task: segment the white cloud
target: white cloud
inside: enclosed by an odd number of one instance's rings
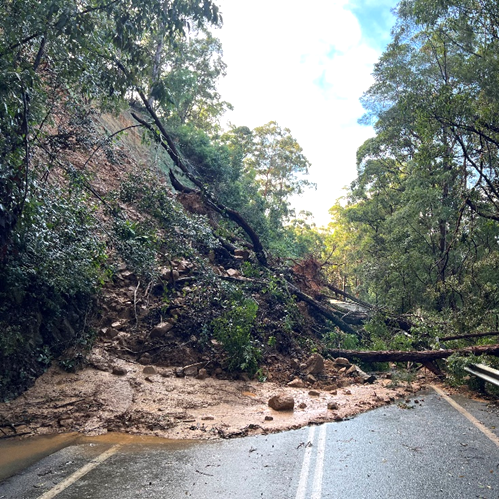
[[[359,98],[370,85],[372,66],[381,54],[365,43],[357,18],[347,8],[347,0],[312,0],[306,3],[282,0],[260,0],[244,1],[223,0],[219,2],[225,25],[217,34],[222,41],[224,49],[224,59],[228,66],[227,76],[220,85],[220,91],[224,99],[232,103],[235,108],[226,118],[236,125],[259,126],[273,120],[290,129],[312,164],[310,179],[318,184],[318,190],[304,195],[294,203],[297,208],[312,211],[318,224],[328,224],[327,211],[343,193],[342,188],[356,177],[355,159],[356,149],[372,134],[372,130],[355,123],[362,114]]]

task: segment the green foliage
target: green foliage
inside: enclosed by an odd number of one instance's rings
[[[3,333],[0,342],[0,398],[7,398],[16,394],[18,390],[29,386],[35,376],[41,373],[49,364],[52,359],[81,342],[90,342],[92,334],[86,325],[86,317],[91,309],[93,300],[105,275],[106,252],[98,233],[92,203],[77,189],[67,189],[49,184],[41,184],[31,190],[26,205],[16,229],[12,235],[12,243],[0,266],[0,323]]]
[[[150,216],[152,220],[137,222],[126,221],[120,218],[116,219],[117,232],[126,243],[125,249],[130,249],[130,257],[138,259],[140,264],[140,252],[145,250],[145,263],[152,268],[155,251],[167,253],[170,258],[194,256],[195,250],[205,254],[220,245],[219,241],[215,237],[206,217],[187,213],[183,208],[170,194],[165,183],[158,182],[158,175],[144,170],[140,175],[133,173],[121,184],[119,194],[120,200],[129,203]],[[133,232],[129,231],[130,226],[134,228]],[[133,233],[137,237],[130,237]]]
[[[209,0],[202,2],[187,0],[171,3],[164,0],[128,0],[101,5],[89,0],[77,3],[66,0],[43,2],[31,0],[15,0],[0,4],[2,27],[0,35],[0,148],[0,223],[4,230],[0,234],[0,247],[5,245],[23,210],[29,187],[31,159],[36,148],[47,150],[39,141],[49,134],[46,125],[52,120],[57,101],[64,95],[70,95],[77,101],[90,100],[107,108],[119,105],[123,97],[141,84],[146,88],[153,58],[148,50],[147,40],[159,36],[166,38],[169,46],[190,26],[202,27],[206,24],[219,22],[218,8]],[[38,141],[31,141],[36,134]]]
[[[252,337],[251,332],[254,326],[258,309],[258,305],[253,299],[247,298],[240,291],[236,291],[232,296],[225,312],[219,317],[213,320],[211,324],[213,331],[214,337],[221,342],[227,354],[227,368],[232,371],[240,370],[247,372],[252,376],[258,369],[258,363],[261,355],[260,351]]]
[[[150,279],[154,274],[157,267],[157,260],[156,260],[158,245],[156,233],[153,227],[147,227],[146,223],[141,224],[120,218],[116,218],[113,226],[115,237],[115,245],[119,254],[127,264],[128,267],[139,275]]]
[[[289,216],[289,203],[288,198],[292,195],[301,193],[306,189],[314,185],[302,177],[308,173],[310,164],[303,154],[302,148],[292,136],[290,130],[286,128],[282,129],[276,122],[270,122],[266,125],[253,129],[253,145],[248,156],[245,160],[245,168],[248,174],[254,178],[259,187],[259,191],[265,201],[267,214],[272,227],[279,227],[279,222]]]
[[[244,277],[251,278],[258,278],[262,275],[260,269],[248,261],[244,261],[241,265],[241,273],[242,273]]]
[[[499,97],[496,85],[491,84],[499,75],[496,53],[499,46],[497,36],[499,8],[497,2],[486,0],[479,4],[462,0],[436,3],[425,0],[406,0],[399,5],[392,41],[374,68],[374,82],[361,100],[366,112],[362,121],[375,127],[376,135],[359,148],[357,158],[357,178],[352,184],[346,199],[331,210],[333,218],[326,241],[326,252],[336,264],[330,271],[331,281],[342,284],[368,301],[399,313],[440,314],[458,331],[493,326],[498,307],[497,272],[499,225],[497,181],[499,177],[498,119]],[[379,347],[392,345],[407,348],[417,340],[400,336],[389,340],[381,331],[372,333]],[[415,334],[422,336],[427,333],[421,330]]]
[[[334,349],[359,350],[361,345],[358,337],[354,335],[345,333],[341,331],[334,331],[328,333],[324,335],[323,340],[327,348]]]
[[[229,103],[223,101],[216,88],[219,79],[225,75],[226,66],[222,59],[222,49],[220,41],[206,30],[202,29],[191,34],[189,39],[179,39],[167,50],[163,50],[159,53],[153,69],[153,76],[150,95],[154,99],[171,126],[177,127],[188,124],[193,127],[209,132],[219,130],[218,121],[220,117],[227,109],[232,109]],[[161,39],[156,42],[156,50],[161,49],[165,41]]]
[[[487,363],[487,361],[481,356],[470,355],[466,357],[458,354],[454,354],[447,358],[446,366],[447,376],[447,382],[452,386],[458,387],[466,383],[472,389],[479,389],[483,387],[482,383],[479,378],[471,375],[465,371],[465,367],[467,367],[471,364],[482,363]]]

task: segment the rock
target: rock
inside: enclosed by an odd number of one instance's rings
[[[153,375],[157,374],[157,371],[155,367],[153,366],[145,366],[143,370],[143,374],[149,375]]]
[[[345,389],[344,392],[345,395],[352,395],[352,393],[349,389]]]
[[[343,420],[343,418],[337,414],[333,414],[332,417],[333,421],[338,422],[344,421]]]
[[[201,370],[200,368],[196,377],[196,379],[204,380],[204,379],[208,378],[208,373],[206,369],[202,368]]]
[[[236,257],[240,257],[247,261],[248,257],[249,259],[250,253],[248,250],[244,249],[236,249],[235,251],[234,249],[234,254]]]
[[[308,374],[306,377],[306,381],[311,384],[313,384],[317,382],[317,380],[312,374]]]
[[[229,277],[240,277],[241,275],[239,271],[235,269],[230,268],[229,270],[228,268],[226,272]]]
[[[293,397],[284,394],[280,394],[274,396],[269,399],[268,404],[271,408],[277,411],[293,411],[295,402]]]
[[[269,415],[265,416],[264,420],[267,421],[273,421],[274,418],[271,416],[267,416]]]
[[[360,368],[356,367],[356,371],[357,376],[361,379],[361,382],[371,384],[375,382],[377,378],[373,375],[372,374],[370,375],[361,370]]]
[[[328,359],[324,360],[324,368],[328,370],[336,370],[336,367],[334,363],[331,359]]]
[[[126,321],[116,321],[111,324],[111,327],[117,330],[121,330],[125,325]]]
[[[112,374],[122,376],[126,375],[128,372],[129,371],[125,368],[121,366],[114,366],[112,370]]]
[[[184,369],[180,367],[179,367],[175,369],[175,376],[179,378],[184,377],[185,377]]]
[[[342,388],[350,385],[351,383],[351,381],[347,379],[341,379],[337,381],[337,384],[338,388]]]
[[[337,388],[338,388],[336,384],[331,384],[323,387],[324,390],[329,392],[333,392],[337,390]]]
[[[324,370],[324,359],[320,354],[316,353],[310,356],[306,363],[305,373],[310,374],[321,374]]]
[[[106,328],[101,329],[101,335],[105,338],[109,339],[113,339],[120,333],[114,328],[110,327],[106,327]]]
[[[319,392],[315,390],[310,390],[308,393],[309,396],[313,396],[316,397],[320,396],[320,392]]]
[[[149,337],[152,339],[164,337],[169,331],[173,329],[173,325],[171,323],[167,322],[162,322],[158,324],[151,330]]]
[[[194,377],[198,375],[198,367],[196,366],[186,366],[188,367],[184,367],[183,372],[184,372],[184,376],[189,376]]]
[[[328,410],[338,410],[339,408],[339,404],[335,401],[329,401],[327,405]]]
[[[196,363],[191,365],[185,366],[183,367],[183,371],[185,376],[197,376],[200,368],[205,363]]]
[[[146,352],[139,358],[138,362],[143,365],[147,365],[151,364],[152,360],[152,359],[151,355],[147,352]]]
[[[287,386],[294,388],[301,388],[305,387],[305,384],[300,378],[296,378],[287,384]]]
[[[201,417],[201,420],[206,421],[211,421],[215,420],[215,417],[213,416],[205,416]]]
[[[180,275],[178,271],[176,270],[172,270],[169,268],[165,267],[161,269],[161,277],[169,282],[172,282],[178,279]]]
[[[353,365],[352,365],[347,369],[346,374],[346,375],[350,375],[355,374],[359,371],[358,370],[357,366]]]
[[[334,362],[336,366],[348,367],[351,365],[348,359],[340,357],[339,357],[335,359]]]
[[[305,404],[307,403],[301,402],[298,407],[301,409],[306,409],[307,405]]]
[[[103,358],[98,355],[94,354],[93,354],[89,356],[87,360],[89,365],[94,368],[98,370],[103,371],[105,372],[110,370],[110,368],[108,362]]]
[[[293,369],[298,369],[300,365],[300,363],[298,359],[294,358],[290,360],[290,367]]]

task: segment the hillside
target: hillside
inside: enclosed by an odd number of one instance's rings
[[[257,431],[271,395],[286,389],[302,407],[297,414],[266,425],[268,431],[346,417],[404,395],[405,383],[376,382],[343,358],[344,364],[327,361],[325,367],[309,367],[313,353],[326,351],[321,339],[332,324],[289,289],[297,285],[296,291],[319,294],[322,288],[319,271],[311,261],[297,262],[293,267],[271,259],[268,267],[261,266],[250,245],[235,225],[229,226],[194,193],[175,193],[165,172],[172,162],[153,144],[144,143],[129,113],[102,115],[89,107],[84,123],[69,123],[63,111],[57,114],[57,129],[65,131],[66,142],[56,144],[60,163],[71,164],[87,194],[80,199],[79,213],[85,212],[87,233],[49,270],[65,279],[82,278],[79,260],[87,249],[87,239],[98,242],[100,263],[94,288],[79,291],[85,296],[85,310],[79,309],[78,296],[58,296],[61,301],[52,316],[42,309],[50,295],[34,302],[25,298],[10,314],[11,324],[30,318],[31,327],[2,360],[2,398],[11,399],[33,384],[39,375],[48,370],[25,395],[0,407],[0,426],[4,434],[32,434],[59,431],[126,431],[186,437],[203,417],[216,417],[216,429],[208,433],[208,437],[243,434],[252,423]],[[53,170],[47,180],[53,204],[71,201],[56,196],[72,184],[63,168]],[[60,215],[58,231],[67,229],[67,224],[76,222],[67,209]],[[341,410],[327,410],[328,401],[341,399]],[[107,138],[122,129],[129,129],[111,144]]]

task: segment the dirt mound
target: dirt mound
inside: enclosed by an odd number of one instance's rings
[[[421,388],[425,380],[410,384],[405,382],[395,383],[386,375],[371,384],[347,383],[348,387],[334,388],[345,382],[352,382],[354,378],[338,378],[330,362],[321,375],[321,381],[302,381],[298,388],[271,381],[217,379],[221,375],[215,373],[208,377],[185,376],[177,367],[144,366],[139,363],[118,359],[101,347],[96,347],[90,358],[92,365],[76,373],[68,373],[54,367],[37,380],[34,386],[14,401],[0,405],[0,430],[4,437],[18,435],[36,435],[63,432],[78,432],[89,435],[102,434],[108,432],[123,432],[181,439],[190,438],[205,439],[222,438],[268,433],[331,421],[337,421],[405,397]],[[294,398],[294,411],[277,412],[267,405],[272,396],[283,393]],[[293,373],[287,372],[288,379],[293,377]]]

